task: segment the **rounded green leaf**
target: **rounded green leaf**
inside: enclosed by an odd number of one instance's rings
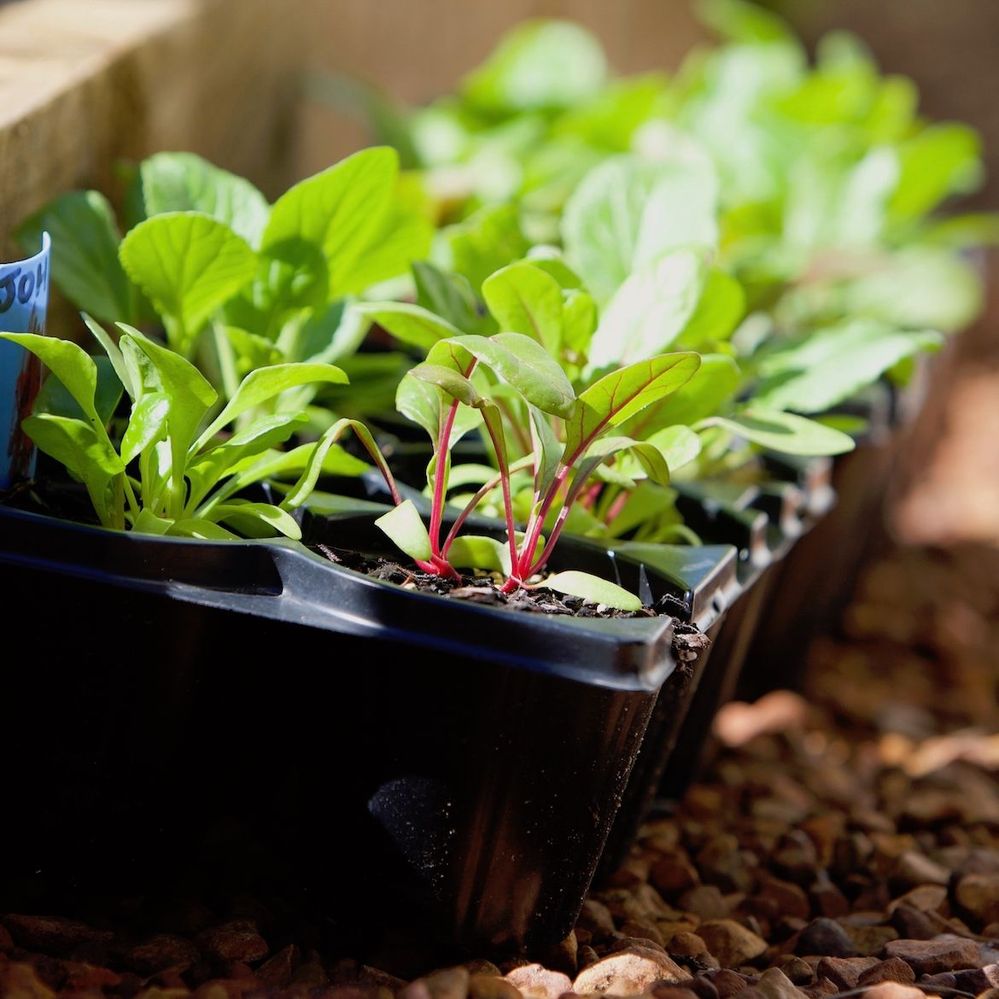
[[[432,557],[431,543],[428,532],[412,500],[406,500],[376,520],[375,524],[383,531],[398,548],[414,560],[427,561]]]
[[[177,348],[186,353],[192,346],[194,338],[214,312],[254,278],[257,267],[257,258],[250,246],[224,223],[196,211],[161,214],[140,223],[123,239],[119,252],[122,263],[131,278],[143,291],[161,313],[168,328],[174,327]]]
[[[439,340],[461,335],[462,331],[443,318],[418,305],[400,302],[381,302],[377,303],[358,303],[353,307],[356,312],[377,323],[398,341],[428,352]]]
[[[784,453],[808,456],[836,455],[851,451],[855,445],[853,439],[846,434],[805,417],[790,413],[752,409],[730,418],[715,417],[711,422],[730,431],[736,435],[770,450]]]
[[[64,386],[88,418],[95,422],[99,419],[95,405],[95,397],[97,385],[97,369],[94,361],[81,347],[70,341],[33,333],[0,333],[0,338],[15,343],[34,354]]]
[[[562,338],[563,299],[559,282],[539,267],[529,262],[522,261],[507,266],[493,274],[483,282],[482,293],[488,307],[502,331],[516,332],[529,336],[547,349],[553,355],[557,354]]]

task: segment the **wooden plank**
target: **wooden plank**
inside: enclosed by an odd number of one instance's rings
[[[302,19],[296,16],[297,0],[30,0],[0,7],[0,222],[7,252],[12,250],[9,233],[24,218],[60,191],[91,185],[113,194],[116,190],[116,165],[122,158],[134,160],[159,149],[189,149],[251,177],[271,193],[292,179],[291,138],[296,119]]]

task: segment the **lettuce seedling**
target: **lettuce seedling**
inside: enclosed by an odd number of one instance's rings
[[[86,488],[99,522],[107,528],[210,539],[269,536],[301,537],[298,524],[284,508],[239,496],[246,487],[277,474],[297,475],[313,467],[315,445],[304,445],[287,452],[274,451],[305,423],[304,413],[260,414],[260,407],[280,394],[304,385],[346,382],[346,375],[333,364],[291,363],[261,367],[244,378],[220,412],[213,414],[219,396],[198,369],[178,353],[120,322],[117,342],[95,320],[84,318],[105,352],[110,365],[99,366],[77,343],[34,334],[2,333],[0,337],[33,352],[51,372],[36,412],[24,421],[24,430],[41,450],[59,462]],[[341,451],[331,452],[331,442],[323,449],[322,462],[326,470],[356,474],[367,466]],[[124,389],[132,403],[124,429],[115,441],[108,432],[110,418]],[[364,426],[341,420],[333,429],[336,437],[353,428],[378,465],[385,464]],[[300,497],[312,487],[300,479],[294,490]],[[54,378],[62,392],[50,388]]]
[[[630,454],[653,482],[669,483],[669,466],[663,451],[654,444],[611,433],[636,414],[680,388],[696,372],[700,358],[691,351],[657,356],[606,374],[577,395],[560,365],[540,343],[525,334],[507,332],[488,337],[469,335],[442,339],[430,349],[426,361],[410,370],[399,387],[398,410],[427,430],[435,450],[427,473],[432,487],[428,525],[424,523],[412,501],[407,499],[377,522],[384,532],[425,571],[456,579],[459,567],[487,568],[503,572],[502,592],[533,585],[531,580],[549,560],[571,510],[598,469],[615,456]],[[470,498],[445,535],[443,527],[450,466],[450,450],[463,433],[482,423],[497,461],[497,474]],[[638,599],[601,580],[574,572],[547,577],[541,585],[607,604],[636,610]],[[497,488],[502,492],[506,542],[460,534],[463,526],[485,496]],[[502,406],[513,395],[530,415],[529,452],[513,462]],[[522,532],[517,530],[510,476],[523,469],[530,473],[534,498]]]

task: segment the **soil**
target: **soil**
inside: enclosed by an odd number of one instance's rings
[[[498,574],[484,574],[464,575],[459,579],[451,579],[404,566],[390,559],[369,556],[324,545],[317,545],[314,550],[334,563],[366,574],[376,579],[388,581],[407,588],[484,605],[545,614],[592,618],[635,618],[656,616],[657,611],[650,606],[634,612],[620,610],[586,602],[581,598],[563,594],[541,587],[534,589],[519,589],[509,594],[501,592],[499,585],[502,581]]]

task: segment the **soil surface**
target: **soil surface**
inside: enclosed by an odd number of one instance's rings
[[[754,705],[729,705],[715,724],[721,749],[704,776],[679,803],[663,806],[642,829],[625,864],[588,898],[574,933],[551,953],[531,955],[535,963],[491,964],[489,958],[443,970],[402,941],[367,966],[336,958],[320,927],[256,899],[236,898],[223,905],[193,899],[169,911],[150,912],[141,900],[111,900],[102,918],[82,923],[36,912],[0,915],[0,995],[40,999],[109,996],[179,999],[183,997],[290,996],[342,999],[511,999],[579,994],[654,995],[659,999],[801,999],[864,992],[879,999],[913,999],[921,995],[999,997],[999,753],[996,649],[999,645],[999,550],[970,548],[901,550],[868,572],[845,619],[845,638],[819,641],[812,650],[809,699],[778,691]]]

